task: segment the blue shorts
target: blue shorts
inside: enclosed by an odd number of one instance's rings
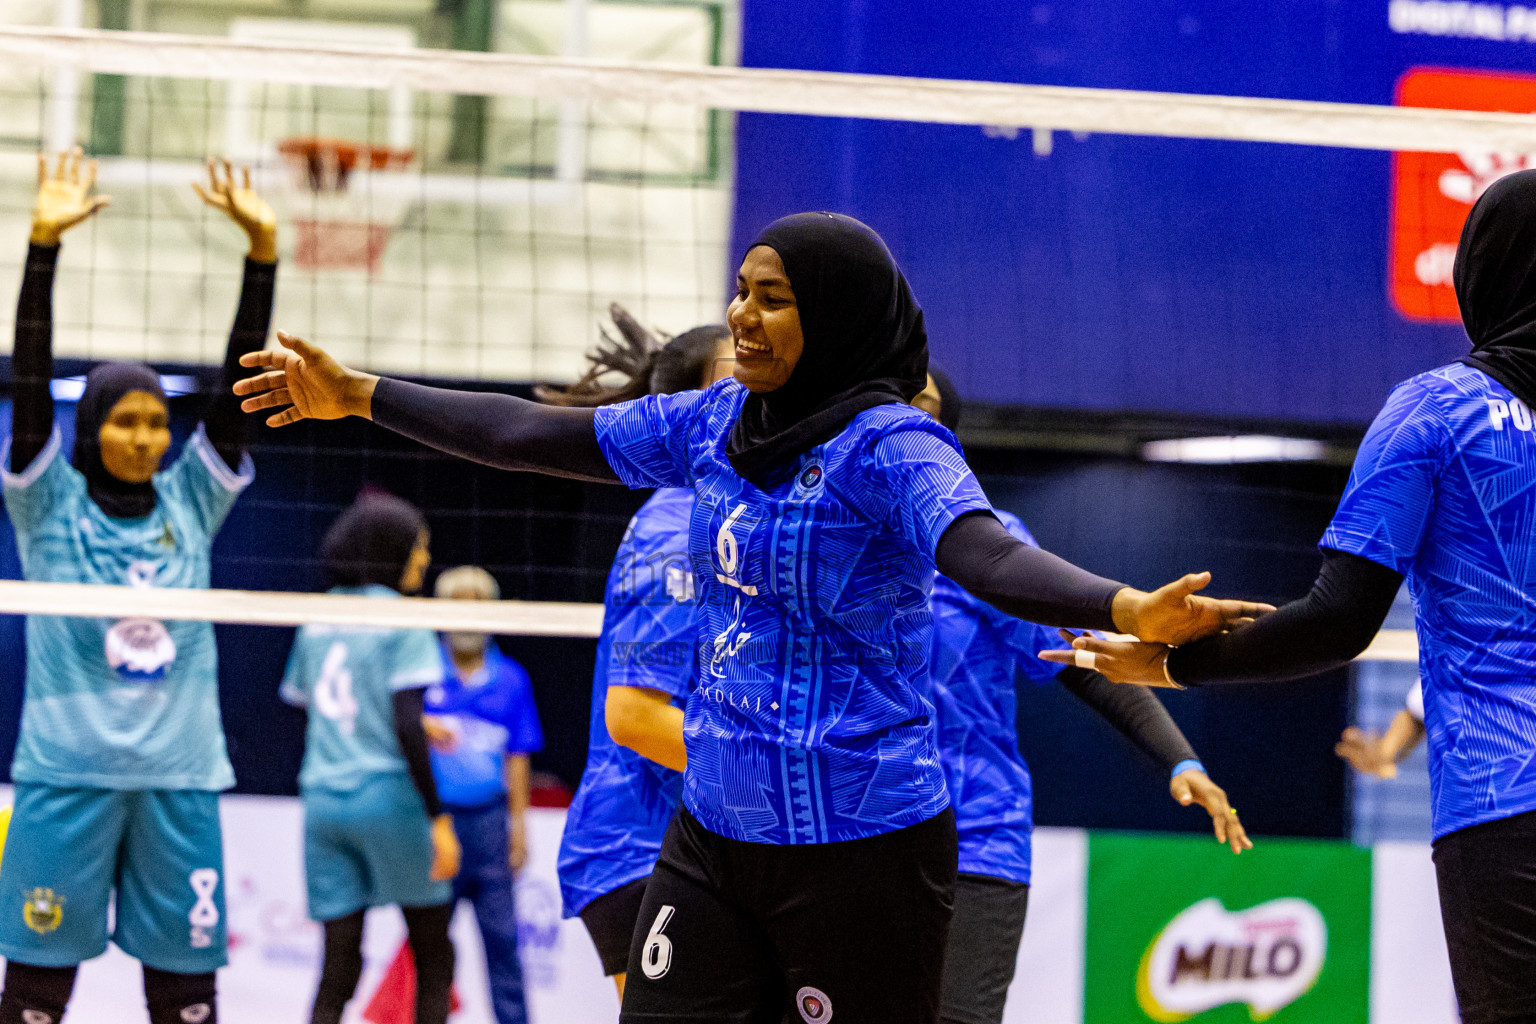
[[[315,788],[303,792],[305,815],[305,865],[309,916],[316,921],[330,921],[371,906],[436,906],[451,900],[451,882],[430,880],[433,853],[431,826],[420,796],[406,773],[374,776],[353,791],[337,791]]]
[[[181,973],[206,973],[226,964],[225,899],[218,793],[194,790],[113,790],[20,783],[15,786],[15,805],[0,867],[0,956],[26,964],[49,967],[73,966],[104,953],[108,941],[108,900],[116,889],[116,921],[110,939],[131,956],[156,969]]]

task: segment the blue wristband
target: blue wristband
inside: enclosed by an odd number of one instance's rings
[[[1204,773],[1205,769],[1200,761],[1196,759],[1187,759],[1176,764],[1172,770],[1171,777],[1175,777],[1187,771],[1196,770]]]

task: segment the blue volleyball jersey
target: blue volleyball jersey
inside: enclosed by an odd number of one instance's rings
[[[443,682],[428,689],[423,709],[437,727],[452,737],[452,750],[442,750],[433,745],[430,753],[436,787],[443,805],[453,809],[476,809],[507,798],[505,758],[509,756],[533,753],[543,748],[543,737],[529,677],[521,665],[501,651],[493,639],[488,641],[484,654],[484,665],[468,680],[460,677],[447,644],[442,644]]]
[[[608,577],[593,685],[588,757],[581,782],[569,808],[558,861],[564,916],[573,917],[594,899],[650,874],[680,799],[683,775],[614,742],[605,723],[605,701],[609,686],[643,687],[669,694],[677,706],[684,706],[694,681],[698,632],[694,579],[687,549],[689,521],[694,502],[693,492],[683,487],[658,490],[631,520]]]
[[[1055,630],[1009,616],[977,598],[943,575],[938,575],[933,586],[934,640],[932,670],[939,745],[959,835],[959,871],[1029,883],[1031,878],[1032,776],[1018,747],[1016,679],[1020,676],[1040,684],[1054,681],[1061,666],[1038,659],[1037,652],[1063,646]],[[1011,534],[1031,546],[1038,546],[1024,525],[1009,512],[996,512]]]
[[[1433,831],[1436,838],[1458,829],[1536,809],[1536,513],[1536,440],[1531,411],[1503,386],[1474,368],[1454,363],[1412,378],[1396,387],[1362,442],[1341,503],[1320,545],[1362,556],[1406,575],[1415,608],[1433,801]]]
[[[217,654],[212,624],[203,622],[28,616],[26,623],[26,679],[21,728],[12,769],[15,781],[114,789],[228,789],[235,781],[227,755],[218,699]],[[107,516],[88,495],[85,477],[62,455],[62,438],[56,429],[45,447],[21,473],[3,473],[5,507],[15,531],[24,577],[30,581],[191,588],[209,588],[212,539],[254,472],[248,456],[233,473],[199,428],[170,466],[153,477],[156,507],[144,518],[118,519]]]
[[[308,711],[304,757],[299,776],[300,790],[356,791],[378,775],[409,774],[394,728],[394,692],[440,684],[444,673],[436,636],[431,630],[309,624],[298,629],[279,693],[285,701]],[[399,599],[399,593],[380,584],[361,587],[335,587],[330,593],[362,595],[377,599]]]
[[[705,390],[645,398],[597,410],[596,433],[604,454],[622,481],[633,487],[693,486],[696,497],[688,536],[701,613],[699,681],[684,710],[688,760],[683,801],[705,828],[732,839],[783,845],[840,841],[888,832],[930,819],[949,804],[934,738],[928,667],[933,623],[929,600],[937,541],[956,516],[991,507],[948,430],[909,405],[887,404],[860,413],[835,437],[801,455],[780,482],[765,491],[736,474],[725,454],[727,439],[747,391],[732,379]]]

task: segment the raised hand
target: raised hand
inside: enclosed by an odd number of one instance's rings
[[[235,382],[232,389],[237,396],[254,395],[242,402],[241,409],[247,413],[282,408],[266,420],[267,426],[280,427],[306,419],[337,419],[352,415],[369,418],[373,391],[379,381],[376,376],[348,369],[322,350],[297,337],[278,331],[277,339],[282,347],[243,354],[239,362],[246,367],[270,367],[268,371]]]
[[[57,246],[64,232],[87,219],[111,202],[110,197],[90,195],[96,181],[97,165],[95,160],[84,161],[82,148],[76,147],[71,151],[59,153],[55,169],[50,174],[48,157],[44,154],[38,154],[38,189],[33,214],[30,240],[34,245]]]
[[[1086,634],[1076,636],[1067,630],[1061,630],[1059,635],[1073,647],[1068,650],[1045,650],[1037,655],[1047,661],[1079,667],[1099,672],[1113,682],[1164,688],[1180,688],[1169,680],[1164,669],[1169,647],[1163,644],[1118,640],[1105,640]]]
[[[1175,646],[1243,624],[1275,609],[1272,605],[1251,602],[1206,598],[1195,594],[1210,583],[1211,573],[1205,572],[1187,575],[1149,594],[1127,588],[1115,595],[1113,615],[1117,630],[1147,642]]]
[[[234,169],[229,160],[217,161],[209,159],[207,164],[209,179],[207,188],[195,182],[191,186],[204,203],[225,214],[245,232],[250,242],[250,259],[269,263],[276,261],[276,219],[272,209],[252,188],[249,167],[241,167],[240,185],[236,184]]]
[[[1213,782],[1204,771],[1192,769],[1175,776],[1170,783],[1170,794],[1182,805],[1198,804],[1206,809],[1212,819],[1214,833],[1217,841],[1229,845],[1235,855],[1254,846],[1238,818],[1236,810],[1230,806],[1224,790]]]

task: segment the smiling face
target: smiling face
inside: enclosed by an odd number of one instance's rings
[[[99,428],[100,455],[103,467],[117,479],[135,484],[148,482],[158,470],[162,459],[171,441],[167,410],[163,402],[154,396],[142,391],[131,391],[116,402]]]
[[[727,310],[727,322],[733,335],[736,379],[753,393],[772,392],[787,383],[803,353],[804,341],[798,307],[786,272],[778,253],[766,246],[758,246],[748,252],[738,273],[738,292]]]

